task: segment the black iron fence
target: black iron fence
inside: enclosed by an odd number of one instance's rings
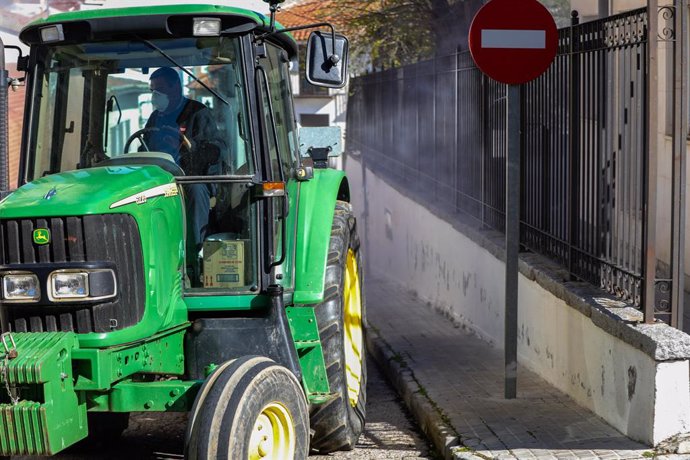
[[[639,307],[642,301],[643,274],[647,124],[647,10],[643,9],[559,30],[559,54],[549,72],[522,88],[522,141],[521,246],[547,256],[567,268],[572,278],[587,281]],[[359,77],[353,80],[348,110],[348,147],[362,151],[368,166],[418,198],[452,213],[462,213],[487,226],[503,232],[505,213],[506,87],[483,76],[467,51],[404,67]]]

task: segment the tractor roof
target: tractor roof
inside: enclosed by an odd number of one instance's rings
[[[45,26],[55,24],[63,24],[65,41],[86,41],[125,38],[134,34],[146,38],[161,38],[178,36],[191,33],[191,20],[195,17],[221,17],[223,29],[253,23],[260,29],[268,30],[271,20],[263,14],[246,9],[216,5],[184,4],[167,5],[92,9],[55,14],[32,22],[22,29],[19,37],[26,44],[40,44],[40,29]],[[296,50],[296,44],[291,34],[283,33],[275,35],[293,55]],[[284,28],[279,23],[277,29]]]

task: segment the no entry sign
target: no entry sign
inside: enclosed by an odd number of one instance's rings
[[[520,84],[528,82],[538,77],[548,69],[557,53],[558,33],[552,16],[546,8],[536,0],[492,0],[481,8],[474,18],[469,32],[469,44],[471,53],[478,67],[486,74],[497,81],[508,84]]]

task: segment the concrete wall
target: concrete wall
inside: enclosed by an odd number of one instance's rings
[[[531,280],[521,275],[519,289],[519,363],[528,367],[583,406],[590,409],[629,437],[650,444],[656,444],[672,435],[690,430],[690,393],[688,389],[688,361],[657,362],[648,355],[597,326],[587,317]]]
[[[690,430],[690,398],[687,357],[690,338],[681,332],[666,326],[636,327],[621,320],[615,310],[588,306],[598,295],[568,292],[558,281],[543,282],[543,273],[522,258],[519,291],[519,357],[521,365],[525,365],[628,436],[649,444],[655,444],[672,435]],[[500,238],[488,233],[483,234],[426,209],[362,166],[359,158],[348,155],[345,166],[350,180],[352,199],[364,222],[359,226],[365,246],[365,262],[370,271],[386,276],[415,291],[418,297],[464,325],[487,341],[499,347],[503,346],[504,300],[504,265],[500,256]],[[659,334],[674,336],[668,343],[658,339]],[[597,299],[603,305],[617,305],[609,299]],[[682,347],[669,354],[660,352],[676,346]],[[559,296],[552,293],[560,289],[564,290]],[[544,288],[550,284],[556,287],[551,290]]]

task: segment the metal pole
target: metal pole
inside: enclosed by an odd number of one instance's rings
[[[569,113],[568,117],[569,129],[568,174],[567,180],[568,218],[567,238],[568,250],[568,267],[570,278],[573,279],[573,274],[577,268],[576,264],[574,247],[579,245],[578,231],[579,225],[579,197],[580,189],[579,184],[580,176],[579,172],[580,150],[580,56],[580,29],[575,27],[579,24],[579,13],[575,10],[571,12],[569,74],[569,88],[568,101]]]
[[[9,190],[8,163],[8,123],[7,119],[8,105],[8,74],[5,67],[4,44],[0,38],[0,195]],[[5,307],[0,307],[0,332],[9,332],[9,327],[8,322],[4,311]]]
[[[608,17],[610,14],[610,7],[609,0],[599,0],[598,3],[598,15],[599,19]]]
[[[507,129],[508,145],[506,161],[506,261],[505,302],[505,399],[515,399],[517,391],[517,343],[518,321],[518,268],[520,235],[520,171],[521,149],[521,116],[520,85],[508,85],[508,125]]]
[[[655,322],[655,302],[656,268],[657,261],[656,252],[657,186],[657,171],[658,105],[658,0],[647,0],[648,26],[647,35],[648,39],[647,64],[647,86],[646,103],[647,107],[646,122],[647,144],[645,197],[643,271],[644,284],[643,291],[643,300],[644,322],[649,323]]]
[[[9,163],[8,154],[8,122],[7,118],[8,96],[8,73],[5,67],[4,44],[0,38],[0,192],[4,192],[9,190],[9,180],[8,167]]]
[[[672,200],[673,204],[672,231],[672,279],[671,304],[672,308],[671,325],[682,330],[683,324],[684,279],[685,217],[686,162],[688,125],[687,56],[687,28],[688,0],[675,0],[675,8],[674,75],[673,155],[673,183]]]

